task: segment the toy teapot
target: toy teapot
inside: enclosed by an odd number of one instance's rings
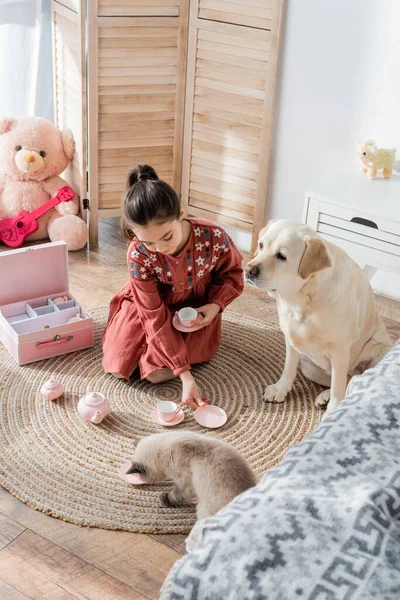
[[[64,392],[63,386],[56,380],[55,373],[53,373],[50,379],[43,384],[40,390],[41,395],[45,398],[49,400],[55,400],[62,396]]]
[[[96,392],[89,386],[87,389],[87,393],[79,400],[77,409],[80,415],[85,421],[95,424],[100,424],[110,411],[110,402],[103,394]]]

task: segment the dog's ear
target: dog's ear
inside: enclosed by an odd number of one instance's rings
[[[135,440],[133,442],[133,446],[136,448],[138,445],[140,441],[140,439]]]
[[[330,257],[326,247],[323,241],[317,238],[305,238],[305,249],[299,267],[298,273],[302,279],[307,279],[312,274],[322,270],[328,268],[332,265]]]
[[[140,463],[133,461],[131,465],[131,466],[126,473],[127,474],[138,474],[142,476],[143,477],[147,475],[147,471],[144,465]]]

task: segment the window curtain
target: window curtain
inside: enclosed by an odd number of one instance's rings
[[[53,121],[53,89],[51,23],[51,9],[50,0],[0,0],[0,117],[11,116],[17,117],[35,115]]]

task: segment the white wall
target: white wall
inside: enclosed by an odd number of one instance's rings
[[[276,103],[274,133],[271,159],[266,218],[290,218],[301,221],[305,190],[314,189],[316,193],[319,178],[325,178],[336,172],[357,170],[356,142],[375,138],[380,146],[397,147],[400,159],[400,0],[286,0],[286,8]]]

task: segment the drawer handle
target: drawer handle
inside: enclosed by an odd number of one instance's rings
[[[37,343],[37,347],[38,349],[55,345],[66,343],[73,339],[73,336],[68,336],[62,337],[58,334],[56,335],[55,335],[53,339],[48,341],[43,342],[39,342]]]
[[[379,229],[376,223],[370,220],[359,217],[354,217],[351,219],[351,223],[352,222],[366,226],[371,228],[378,229]]]

